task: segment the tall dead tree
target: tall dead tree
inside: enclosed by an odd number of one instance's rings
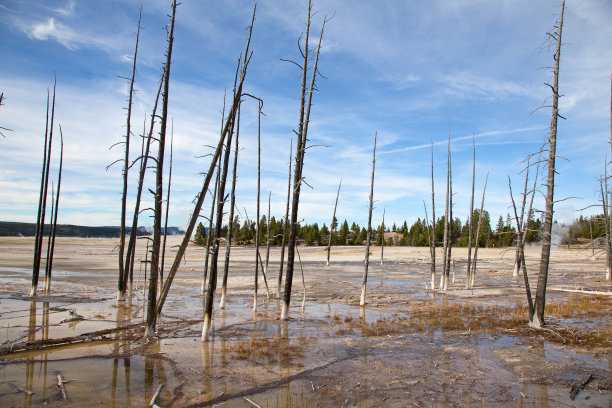
[[[611,75],[611,84],[610,93],[611,97],[610,106],[610,134],[611,154],[612,152],[612,72]],[[606,272],[606,279],[611,281],[612,285],[612,255],[607,263]],[[609,223],[608,234],[609,237],[612,237],[612,227],[612,223]],[[612,238],[608,241],[608,247],[612,248]],[[611,159],[612,161],[612,154]]]
[[[44,290],[45,293],[50,294],[54,252],[57,224],[59,204],[59,200],[61,188],[62,171],[63,163],[63,136],[61,126],[59,126],[60,134],[60,160],[58,174],[58,184],[55,198],[54,211],[52,211],[52,224],[49,238],[50,246],[48,251],[46,267],[45,273]]]
[[[254,281],[253,304],[253,313],[256,313],[257,309],[258,274],[259,266],[258,259],[260,256],[259,252],[260,236],[260,182],[261,160],[260,122],[262,111],[262,104],[260,100],[258,114],[258,162],[257,185],[256,217],[256,222],[255,245],[256,249],[255,254],[255,268]]]
[[[609,279],[610,274],[612,269],[610,264],[612,263],[612,237],[610,233],[610,227],[611,219],[610,221],[609,202],[609,195],[607,181],[607,165],[608,164],[604,163],[604,175],[603,180],[600,180],[600,188],[602,200],[603,216],[603,221],[605,232],[605,241],[606,263],[606,279]]]
[[[473,164],[472,185],[470,205],[468,236],[468,252],[467,263],[466,280],[466,284],[465,288],[468,289],[470,280],[471,270],[471,258],[472,248],[473,226],[473,212],[475,184],[475,138],[473,132]]]
[[[431,290],[435,290],[435,283],[436,261],[436,242],[435,227],[436,225],[435,208],[434,177],[433,147],[433,141],[431,141],[431,197],[432,207],[431,238],[430,242],[431,270]]]
[[[158,152],[156,164],[156,187],[154,197],[154,210],[153,233],[150,276],[149,284],[145,336],[149,338],[155,336],[155,329],[158,315],[156,306],[157,300],[157,290],[159,270],[161,235],[161,226],[163,191],[163,170],[167,121],[168,113],[169,85],[172,51],[173,47],[175,18],[177,5],[176,0],[172,4],[172,10],[166,55],[166,62],[164,66],[164,89],[162,99],[162,110],[158,143]]]
[[[557,123],[559,115],[558,109],[559,89],[559,67],[562,39],[562,32],[565,0],[562,1],[561,11],[556,33],[549,33],[549,36],[556,41],[556,51],[554,56],[555,64],[553,85],[546,84],[551,88],[553,94],[551,126],[550,124],[548,167],[547,187],[545,211],[542,238],[542,247],[538,277],[538,281],[535,302],[534,318],[530,323],[532,327],[540,328],[544,323],[544,316],[545,302],[552,234],[554,195],[555,164],[556,154]]]
[[[165,217],[164,226],[164,234],[162,248],[162,252],[160,266],[160,286],[163,285],[163,275],[165,259],[166,244],[168,231],[167,230],[168,226],[168,222],[170,202],[172,171],[173,147],[173,122],[172,124],[171,138],[170,153],[169,170],[168,177],[168,183],[166,201]]]
[[[225,192],[232,144],[233,132],[235,125],[235,121],[233,118],[229,131],[222,162],[222,168],[219,169],[220,176],[216,204],[216,218],[214,230],[211,256],[210,271],[208,279],[208,291],[207,289],[204,310],[204,319],[202,333],[202,341],[208,341],[208,336],[212,319],[214,304],[214,300],[217,283],[218,259],[219,250],[223,220],[223,212],[226,199]],[[236,81],[234,84],[234,94],[236,97]]]
[[[445,275],[445,283],[444,290],[448,289],[448,285],[450,276],[450,272],[452,260],[453,231],[453,200],[452,177],[452,156],[449,151],[449,189],[450,193],[449,198],[449,222],[448,227],[449,231],[448,238],[448,244]],[[453,276],[453,283],[454,281],[454,274]]]
[[[206,250],[202,279],[201,288],[200,294],[204,294],[206,289],[206,285],[209,268],[209,261],[213,236],[213,227],[215,210],[217,199],[217,195],[220,178],[220,168],[222,156],[220,154],[216,168],[216,175],[215,182],[212,199],[209,220],[209,224],[207,233]]]
[[[121,205],[121,221],[120,234],[119,253],[118,257],[119,263],[119,270],[117,300],[124,300],[126,289],[124,286],[125,260],[124,256],[125,248],[126,222],[127,199],[128,187],[128,176],[130,165],[129,158],[130,150],[131,126],[131,119],[134,90],[134,85],[136,70],[136,65],[139,39],[140,27],[142,12],[142,7],[141,5],[139,13],[134,54],[133,55],[132,73],[130,79],[127,79],[129,83],[129,90],[126,122],[125,149],[125,155],[123,161],[123,185]]]
[[[371,178],[371,185],[369,199],[368,225],[367,232],[364,265],[364,271],[361,290],[360,301],[360,306],[364,306],[366,302],[366,291],[368,274],[369,260],[370,244],[372,231],[371,224],[372,215],[373,207],[373,190],[374,186],[375,164],[375,155],[376,147],[377,133],[375,133],[374,143],[373,150],[372,169]]]
[[[129,279],[129,289],[132,290],[133,274],[133,269],[135,254],[135,249],[138,226],[138,219],[140,212],[141,199],[150,151],[151,142],[153,138],[153,134],[157,117],[157,109],[159,100],[161,93],[164,80],[164,74],[160,79],[152,114],[148,133],[143,132],[143,146],[141,156],[135,160],[140,162],[139,176],[132,225],[126,253],[126,261],[124,265],[123,287],[124,291],[123,295],[118,296],[125,298],[125,292],[128,287],[128,277]]]
[[[267,224],[266,237],[266,254],[264,270],[264,274],[267,274],[269,264],[270,248],[271,244],[270,229],[270,220],[271,216],[270,212],[271,208],[271,191],[269,191],[268,208]]]
[[[255,17],[256,7],[255,4],[252,19],[241,68],[239,84],[236,92],[223,129],[220,135],[218,143],[212,158],[209,170],[206,174],[202,188],[195,201],[194,209],[186,229],[184,238],[179,246],[167,278],[163,285],[157,305],[157,312],[161,313],[174,278],[183,259],[187,247],[189,243],[199,217],[203,202],[211,180],[214,173],[214,168],[223,148],[225,139],[230,130],[230,125],[232,124],[242,96],[242,91],[247,69],[251,55],[249,52],[250,41]]]
[[[303,56],[303,61],[301,66],[296,63],[302,70],[302,84],[300,96],[300,110],[298,130],[297,133],[298,137],[296,149],[296,155],[294,176],[290,231],[289,237],[287,266],[285,284],[283,296],[283,303],[281,311],[281,320],[287,320],[290,303],[292,283],[294,269],[295,251],[297,232],[297,224],[300,192],[302,180],[302,174],[307,138],[310,114],[312,103],[312,98],[315,91],[315,80],[318,72],[317,69],[323,34],[327,19],[325,18],[322,25],[317,48],[315,54],[315,59],[311,71],[311,78],[310,85],[307,92],[306,86],[309,58],[310,53],[308,48],[312,6],[309,0],[307,16],[306,30],[304,44],[304,49],[300,50]]]
[[[230,197],[230,209],[228,221],[228,226],[226,247],[224,267],[223,273],[221,294],[220,309],[225,309],[225,305],[227,292],[227,283],[229,271],[229,267],[231,247],[231,241],[233,233],[235,200],[235,191],[237,175],[237,163],[239,147],[240,114],[240,105],[237,110],[235,129],[236,127],[235,146],[233,168],[232,183]]]
[[[287,230],[289,214],[289,209],[291,193],[291,178],[292,170],[291,172],[292,158],[292,138],[290,141],[290,152],[288,166],[288,182],[287,191],[286,210],[283,222],[283,233],[281,246],[280,265],[278,279],[277,289],[277,293],[280,298],[281,292],[283,273],[284,259],[285,249],[287,234]]]
[[[56,86],[56,80],[54,79],[53,97],[52,102],[50,124],[49,121],[49,94],[47,98],[47,116],[46,123],[44,152],[43,159],[43,165],[41,177],[41,185],[37,218],[37,223],[35,240],[32,281],[30,293],[30,297],[35,297],[39,278],[42,250],[42,246],[44,231],[46,207],[46,202],[48,189],[49,173],[51,154],[53,130]]]
[[[332,237],[334,232],[335,226],[336,213],[338,200],[341,186],[342,179],[340,179],[336,198],[335,203],[332,219],[332,221],[330,225],[330,234],[328,242],[327,251],[327,255],[326,266],[329,266],[330,254],[331,249]]]
[[[386,209],[383,209],[383,213],[381,231],[381,254],[380,263],[381,267],[383,265],[384,253],[384,249],[385,241],[384,236],[385,228],[385,224],[384,222]]]
[[[477,258],[479,245],[480,233],[482,222],[483,216],[485,195],[488,178],[488,172],[487,174],[483,190],[478,222],[475,240],[474,258],[473,258],[471,270],[471,274],[469,277],[469,287],[471,288],[474,286],[475,282],[477,263]]]
[[[444,224],[443,258],[443,264],[442,273],[440,279],[440,290],[446,290],[447,286],[447,278],[448,258],[450,234],[449,222],[450,212],[450,194],[451,196],[450,187],[450,128],[449,133],[447,149],[447,175],[445,207]]]

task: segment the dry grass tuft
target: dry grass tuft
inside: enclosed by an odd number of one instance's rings
[[[233,343],[228,346],[228,351],[235,354],[237,360],[248,360],[258,362],[279,363],[288,364],[294,362],[295,359],[302,358],[307,347],[311,343],[316,342],[316,338],[311,338],[299,337],[293,340],[281,337],[272,338],[260,337],[254,337],[249,341],[244,341]]]

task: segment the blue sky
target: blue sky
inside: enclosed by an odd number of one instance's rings
[[[339,178],[343,178],[337,218],[366,224],[373,135],[378,131],[374,223],[379,224],[385,207],[387,224],[413,221],[424,216],[422,200],[430,206],[430,142],[434,143],[437,215],[442,215],[447,139],[450,125],[456,215],[464,222],[469,210],[472,161],[472,132],[476,139],[476,202],[480,197],[486,174],[490,172],[485,206],[494,221],[511,210],[506,177],[512,176],[515,192],[522,190],[521,159],[542,146],[550,121],[550,109],[533,110],[546,102],[551,71],[553,48],[545,39],[559,15],[559,0],[378,1],[314,1],[313,31],[317,34],[324,15],[335,15],[326,27],[319,67],[326,79],[319,80],[311,116],[310,143],[331,146],[308,149],[303,173],[309,186],[302,189],[299,218],[329,225]],[[7,100],[0,110],[0,126],[13,129],[0,139],[0,220],[35,222],[44,135],[46,94],[57,74],[56,123],[61,124],[66,142],[59,223],[118,226],[120,215],[121,167],[104,168],[122,156],[121,148],[109,149],[125,133],[126,82],[117,76],[129,76],[140,1],[66,1],[0,0],[0,90]],[[174,162],[170,225],[185,226],[192,209],[192,200],[201,187],[203,171],[209,168],[206,145],[217,144],[225,88],[231,89],[236,61],[244,47],[253,1],[206,2],[183,0],[177,11],[169,107],[174,123]],[[568,119],[559,123],[557,198],[580,197],[557,203],[556,218],[563,223],[598,210],[576,211],[596,203],[604,161],[610,158],[610,74],[612,67],[612,3],[607,0],[567,0],[560,75],[561,113]],[[262,203],[272,189],[272,213],[278,218],[284,212],[289,144],[298,120],[299,71],[281,59],[298,59],[297,41],[304,29],[306,5],[301,1],[271,0],[258,4],[252,43],[253,55],[244,90],[263,98],[266,116],[262,121]],[[151,111],[162,64],[170,1],[144,1],[133,127],[140,131],[145,115]],[[246,101],[242,116],[237,204],[255,215],[257,152],[256,104]],[[52,173],[57,173],[59,143],[53,155]],[[133,202],[135,178],[130,179],[130,196]],[[540,194],[535,206],[544,208]]]

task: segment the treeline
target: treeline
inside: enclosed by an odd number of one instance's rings
[[[300,243],[309,246],[327,246],[331,235],[332,245],[364,245],[367,235],[366,228],[354,222],[350,223],[345,219],[340,225],[336,218],[331,228],[324,223],[321,227],[317,223],[309,224],[299,223],[298,228],[298,239]],[[384,237],[386,246],[429,246],[427,221],[419,218],[410,228],[405,220],[399,227],[396,223],[384,226],[380,225],[373,229],[371,243],[380,246]],[[505,219],[500,216],[494,231],[491,226],[489,213],[485,210],[483,214],[479,239],[479,247],[504,247],[513,245],[516,232],[509,214]],[[255,243],[256,223],[251,220],[245,220],[241,225],[238,215],[233,220],[232,233],[232,244],[239,245],[250,245]],[[458,217],[453,219],[452,226],[452,240],[453,246],[467,246],[469,231],[468,222],[463,223]],[[284,220],[277,220],[273,215],[270,220],[270,241],[272,246],[280,246],[285,225]],[[541,233],[541,221],[532,217],[528,227],[526,242],[530,243],[539,242]],[[205,246],[207,242],[207,231],[201,222],[197,228],[194,237],[194,242],[198,245]],[[435,230],[435,239],[438,246],[442,244],[444,232],[444,216],[436,221]],[[267,217],[262,216],[260,222],[260,245],[265,245],[268,239],[267,234]],[[473,215],[475,225],[479,222],[480,210],[475,210]],[[221,236],[226,238],[228,226],[224,225],[221,231]],[[332,235],[329,230],[334,230]]]
[[[562,244],[576,244],[587,241],[588,242],[600,240],[605,237],[606,233],[605,228],[606,228],[604,214],[588,217],[588,218],[581,216],[572,223],[569,227],[568,233]]]

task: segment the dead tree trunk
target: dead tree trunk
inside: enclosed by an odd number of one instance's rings
[[[43,165],[41,185],[41,196],[39,199],[39,208],[36,239],[35,244],[34,262],[30,297],[35,297],[39,278],[44,230],[46,207],[46,203],[48,188],[49,173],[51,156],[54,119],[56,80],[54,80],[54,87],[51,112],[51,118],[50,125],[47,117],[47,128],[45,134],[45,151],[43,161]],[[48,101],[47,103],[47,116],[48,114]],[[49,137],[47,145],[47,133]]]
[[[435,208],[434,177],[433,147],[433,142],[431,142],[431,187],[432,195],[431,193],[432,209],[432,226],[430,246],[431,264],[431,289],[434,290],[435,288],[436,256],[436,244],[435,227],[436,225]]]
[[[449,237],[450,193],[450,130],[449,132],[448,142],[447,149],[447,177],[445,207],[444,223],[443,262],[443,268],[442,273],[440,279],[440,290],[446,290],[447,286],[447,278],[448,258]]]
[[[449,200],[449,222],[448,226],[449,230],[448,241],[448,245],[446,265],[445,278],[445,285],[444,290],[448,289],[448,285],[450,276],[450,271],[452,259],[453,230],[453,201],[452,178],[452,159],[449,151],[449,189],[450,193]],[[453,283],[454,281],[454,274],[453,276]]]
[[[128,174],[130,166],[129,160],[131,129],[131,118],[135,76],[136,72],[136,66],[139,38],[140,27],[142,12],[142,5],[139,14],[134,55],[133,54],[132,74],[129,80],[129,91],[127,112],[126,125],[125,148],[125,153],[123,171],[123,185],[121,207],[121,225],[120,230],[119,257],[119,272],[118,285],[117,300],[124,300],[126,289],[124,285],[125,261],[124,255],[125,249],[126,221],[127,200],[128,186]]]
[[[289,208],[291,192],[291,181],[292,147],[292,138],[290,144],[290,152],[288,168],[289,169],[288,174],[287,201],[286,199],[286,211],[283,224],[283,232],[281,248],[280,262],[280,266],[278,280],[277,291],[279,298],[281,295],[281,290],[283,273],[284,259],[286,240],[286,235],[288,223],[289,213]]]
[[[606,267],[606,279],[612,281],[612,255],[608,257]],[[611,77],[611,90],[610,113],[610,130],[611,154],[612,152],[612,74]],[[612,249],[612,223],[608,221],[608,247]],[[612,251],[608,251],[609,254]],[[612,155],[611,158],[612,161]]]
[[[340,191],[342,179],[340,179],[334,209],[332,219],[332,221],[330,225],[330,234],[328,242],[327,251],[327,255],[326,266],[329,266],[330,255],[332,238],[335,224],[337,205]]]
[[[160,269],[160,289],[163,284],[163,275],[164,267],[167,236],[168,219],[169,213],[170,199],[171,187],[173,152],[173,124],[172,126],[171,139],[169,168],[168,183],[165,214],[164,231]]]
[[[470,205],[468,236],[468,253],[467,262],[466,285],[465,289],[468,289],[470,285],[471,265],[472,241],[473,233],[473,214],[475,182],[475,146],[474,133],[473,135],[473,170],[472,185]]]
[[[61,128],[61,124],[59,127],[60,131],[60,161],[58,175],[58,185],[55,200],[54,210],[52,213],[53,220],[50,235],[50,248],[47,260],[45,278],[44,291],[48,294],[50,294],[50,289],[51,285],[53,262],[54,250],[56,234],[57,223],[59,204],[59,200],[61,188],[61,184],[63,161],[63,137]]]
[[[302,68],[302,81],[300,111],[300,117],[298,129],[298,140],[296,150],[296,161],[294,175],[292,208],[291,213],[291,224],[289,237],[287,267],[281,314],[281,320],[287,320],[290,303],[295,254],[295,250],[297,231],[297,223],[300,191],[302,179],[302,172],[307,139],[309,120],[312,103],[312,98],[315,91],[315,83],[318,61],[324,29],[327,21],[328,20],[324,19],[321,29],[319,40],[312,69],[310,85],[306,93],[306,79],[308,71],[308,41],[310,28],[311,14],[311,1],[309,1],[304,50],[302,53],[304,57]],[[308,100],[306,103],[306,94],[308,94]]]
[[[558,83],[559,75],[559,65],[561,48],[564,8],[565,0],[562,3],[560,17],[556,34],[550,34],[557,44],[555,55],[554,81],[551,87],[553,93],[552,114],[550,129],[548,166],[547,189],[542,242],[542,248],[535,303],[534,319],[530,323],[532,327],[540,328],[544,323],[544,315],[546,291],[550,253],[551,243],[551,235],[553,219],[554,189],[557,127],[557,123],[559,115],[558,109],[559,89]]]
[[[385,240],[384,238],[385,224],[384,222],[386,209],[383,209],[382,225],[381,230],[381,253],[380,266],[384,265],[383,264],[384,256],[384,250]]]
[[[222,150],[225,138],[229,131],[230,125],[233,121],[242,95],[242,89],[250,57],[249,50],[250,42],[255,15],[256,7],[254,5],[253,15],[251,23],[242,65],[239,84],[229,114],[222,132],[221,133],[218,144],[213,155],[208,173],[207,173],[201,190],[197,197],[195,206],[189,222],[187,226],[184,238],[177,250],[177,252],[167,278],[163,285],[157,305],[157,312],[161,313],[171,285],[182,260],[192,235],[199,216],[206,193],[209,187],[216,163]]]
[[[225,189],[229,165],[229,161],[231,154],[231,147],[234,125],[235,127],[235,120],[232,120],[223,158],[222,168],[219,169],[220,176],[216,204],[216,219],[214,235],[214,239],[212,247],[210,270],[208,281],[208,288],[206,295],[204,314],[204,319],[202,333],[202,341],[208,341],[208,336],[210,329],[214,305],[214,299],[217,283],[218,257],[223,219],[223,212],[225,201]],[[233,87],[236,89],[236,82]]]
[[[131,292],[133,280],[133,267],[135,256],[135,248],[138,226],[138,219],[140,212],[140,204],[149,155],[151,142],[154,129],[155,121],[157,117],[156,112],[164,80],[163,75],[160,80],[151,118],[150,126],[147,136],[143,135],[143,149],[140,159],[140,165],[139,178],[134,211],[131,230],[127,248],[126,258],[126,262],[124,266],[123,287],[127,291],[129,276],[129,287]]]
[[[229,216],[227,238],[225,258],[222,283],[221,298],[219,309],[225,309],[225,305],[227,290],[227,283],[229,271],[229,267],[231,247],[231,240],[233,232],[233,226],[235,202],[235,191],[237,175],[237,164],[239,145],[240,114],[240,105],[237,112],[235,145],[232,183],[230,197],[230,211]]]
[[[260,181],[261,159],[260,121],[262,112],[262,105],[261,100],[259,104],[258,117],[258,163],[257,186],[256,216],[256,231],[255,244],[256,248],[255,255],[255,268],[254,281],[253,304],[253,313],[256,313],[257,309],[258,274],[259,262],[258,264],[260,237]]]
[[[150,276],[145,334],[149,338],[154,337],[158,313],[156,309],[160,254],[161,234],[161,225],[163,190],[163,170],[168,109],[169,89],[169,85],[172,51],[174,38],[173,37],[177,2],[174,0],[172,4],[172,10],[170,26],[168,38],[168,46],[166,54],[166,62],[164,68],[164,90],[162,100],[162,111],[160,129],[158,144],[158,153],[156,165],[156,188],[154,198],[154,210],[153,237]]]
[[[366,246],[364,264],[364,273],[362,283],[361,293],[360,300],[360,306],[364,306],[366,302],[366,292],[368,273],[369,261],[369,257],[371,234],[372,231],[371,224],[373,205],[373,190],[374,186],[375,164],[375,153],[376,149],[377,133],[375,135],[373,150],[372,168],[371,181],[371,185],[369,199],[369,205],[368,224],[366,242]]]
[[[213,234],[213,224],[214,220],[215,208],[217,200],[218,189],[220,178],[220,168],[222,156],[219,156],[218,162],[216,168],[216,176],[211,205],[209,221],[209,225],[207,233],[206,252],[202,280],[201,289],[200,293],[203,295],[206,289],[206,285],[209,268],[209,262],[211,246]]]
[[[267,274],[269,263],[270,248],[271,244],[270,235],[270,219],[271,195],[271,191],[269,191],[268,210],[267,224],[266,239],[266,257],[264,269],[264,274]]]
[[[477,228],[474,255],[473,262],[471,270],[470,283],[470,289],[474,286],[475,282],[477,263],[477,257],[479,245],[479,241],[480,233],[482,222],[484,208],[484,204],[486,188],[488,180],[488,172],[487,174],[484,185],[479,216]]]

